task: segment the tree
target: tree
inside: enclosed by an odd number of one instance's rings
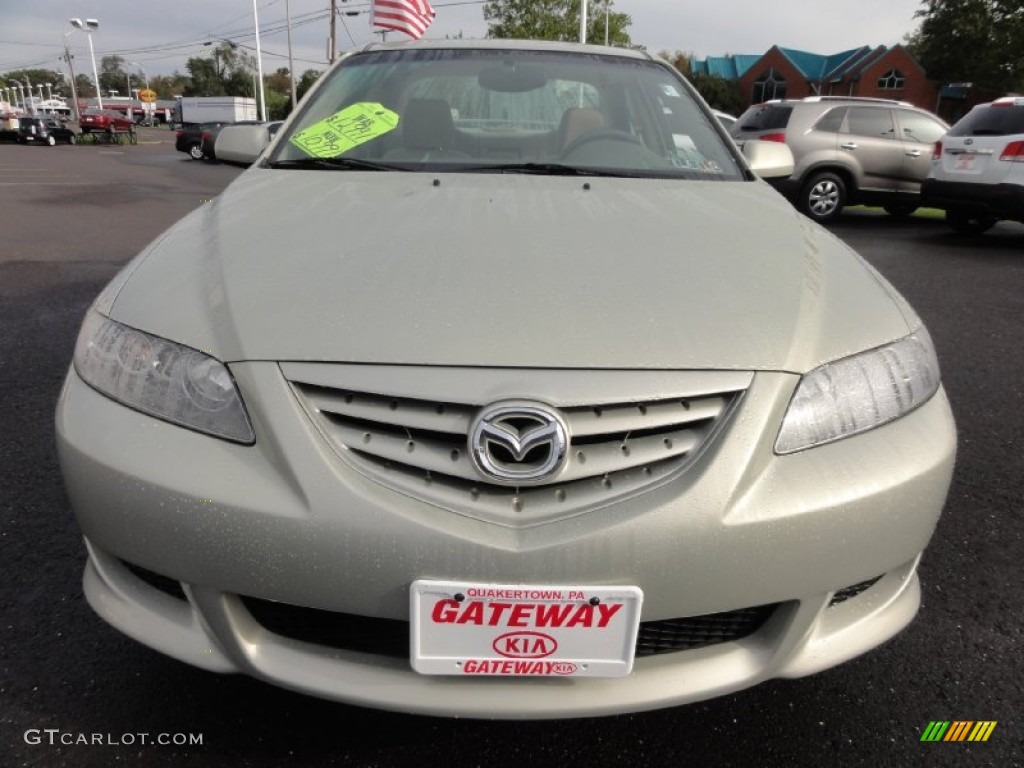
[[[128,89],[129,77],[124,66],[126,62],[123,57],[115,55],[102,56],[100,64],[99,73],[100,86],[104,95],[114,91],[123,93]]]
[[[210,58],[192,57],[186,61],[186,69],[189,74],[189,82],[184,91],[185,96],[209,96],[226,95],[224,82],[218,72],[216,61]]]
[[[930,78],[942,82],[971,82],[981,88],[998,92],[1024,89],[1024,4],[1019,0],[922,0],[923,7],[914,15],[922,20],[919,28],[906,37],[907,46],[925,69]]]
[[[742,95],[737,81],[732,81],[717,75],[693,75],[689,79],[705,101],[713,108],[734,115],[739,115],[745,110],[747,105]]]
[[[59,86],[64,83],[63,75],[59,72],[46,69],[21,69],[7,72],[0,77],[1,81],[9,87],[14,87],[13,81],[20,82],[28,97],[27,86],[32,85],[32,96],[39,97],[39,84],[45,85],[50,82],[52,91],[59,91]]]
[[[94,98],[96,94],[95,84],[91,76],[86,74],[77,74],[75,80],[77,92],[79,99]]]
[[[484,6],[484,17],[488,24],[488,37],[497,38],[536,39],[566,41],[579,41],[580,0],[488,0]],[[632,47],[627,28],[632,24],[629,14],[610,12],[614,0],[598,0],[588,4],[587,42],[592,43],[603,43],[605,39],[605,22],[607,13],[609,45],[622,47]]]
[[[307,91],[314,85],[321,75],[322,71],[311,69],[307,69],[302,75],[297,85],[297,97],[301,100]]]

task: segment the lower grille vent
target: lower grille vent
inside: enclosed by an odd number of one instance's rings
[[[409,625],[408,621],[368,617],[307,608],[243,596],[242,601],[256,621],[273,633],[296,640],[341,650],[362,652],[398,658],[409,658]],[[641,657],[695,649],[740,640],[757,632],[778,608],[777,604],[701,616],[641,622],[636,643],[636,656]]]

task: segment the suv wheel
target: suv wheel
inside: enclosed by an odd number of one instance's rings
[[[836,174],[828,172],[813,174],[802,189],[799,202],[800,210],[814,220],[820,222],[826,222],[836,219],[846,202],[847,196],[845,182]]]
[[[201,160],[205,157],[201,145],[197,144],[194,144],[189,147],[189,153],[190,157],[194,160]]]
[[[976,215],[955,209],[953,210],[947,210],[945,219],[947,224],[955,231],[962,234],[979,234],[983,233],[994,226],[998,220],[993,217],[982,215]]]
[[[77,141],[76,137],[73,133],[68,136],[68,144],[71,145],[75,145]]]
[[[46,141],[49,146],[55,146],[56,142],[56,140],[54,136],[53,135],[49,135]]]
[[[883,206],[884,210],[890,215],[897,218],[906,218],[912,215],[917,210],[918,206],[910,203],[894,203]]]

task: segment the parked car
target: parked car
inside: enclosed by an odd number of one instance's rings
[[[177,130],[175,147],[177,151],[188,153],[193,160],[201,160],[206,157],[203,147],[203,133],[211,133],[230,123],[226,122],[206,122],[208,123],[186,124]]]
[[[82,134],[87,134],[93,132],[116,133],[134,133],[136,129],[134,122],[125,115],[114,110],[102,110],[94,109],[85,111],[81,116],[79,123]]]
[[[946,210],[946,221],[954,230],[964,233],[981,233],[991,228],[1000,219],[1024,222],[1024,97],[1009,96],[976,106],[953,126],[934,146],[930,174],[923,184],[922,195],[925,205]]]
[[[247,122],[224,126],[216,136],[213,154],[218,160],[235,164],[248,165],[252,162],[251,154],[239,152],[231,138],[233,133],[239,132],[239,127],[251,125]],[[246,136],[250,138],[253,143],[249,145],[250,151],[257,146],[261,148],[268,145],[283,124],[283,120],[264,123],[255,123],[263,126],[263,131],[255,132],[245,128]],[[228,136],[226,142],[220,139],[224,136]]]
[[[220,159],[216,152],[216,139],[220,132],[225,128],[240,125],[262,125],[262,121],[254,120],[249,121],[239,121],[235,123],[224,123],[212,125],[201,131],[201,149],[204,159],[211,161],[215,161]]]
[[[717,110],[712,110],[714,115],[728,132],[731,129],[737,120],[737,117],[728,113]]]
[[[677,705],[830,668],[887,641],[911,621],[921,603],[917,564],[937,525],[954,467],[955,429],[929,333],[903,297],[843,242],[799,215],[755,174],[790,176],[794,158],[783,143],[726,141],[706,104],[676,69],[642,51],[546,41],[424,40],[370,45],[344,55],[314,86],[269,148],[263,126],[237,126],[219,137],[253,162],[217,198],[173,226],[119,274],[86,313],[56,413],[57,442],[66,489],[87,546],[84,594],[103,619],[154,649],[208,670],[245,673],[296,690],[366,706],[450,716],[537,718],[599,715]]]
[[[71,129],[67,127],[54,117],[21,117],[18,121],[18,142],[23,144],[28,143],[38,143],[53,146],[59,142],[65,142],[69,144],[75,144],[77,140],[77,134]]]
[[[795,156],[795,168],[791,178],[774,181],[774,185],[806,215],[819,222],[832,221],[847,204],[880,205],[893,216],[909,216],[920,204],[920,187],[929,170],[929,159],[934,142],[948,129],[948,125],[938,117],[909,103],[879,99],[822,96],[793,100],[775,100],[752,106],[741,115],[731,132],[736,141],[755,139],[787,143]]]

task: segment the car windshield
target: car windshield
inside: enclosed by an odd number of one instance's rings
[[[686,84],[667,64],[623,56],[532,50],[445,48],[377,50],[350,55],[322,84],[270,158],[269,167],[463,172],[544,173],[687,178],[705,180],[738,180],[746,178],[714,118],[699,107]]]

